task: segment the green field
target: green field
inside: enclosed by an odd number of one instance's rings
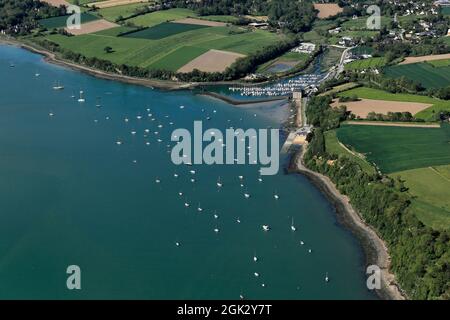
[[[368,173],[371,174],[376,172],[375,168],[364,159],[364,157],[354,152],[350,152],[340,144],[336,134],[336,130],[325,131],[325,137],[326,151],[330,154],[335,154],[339,156],[345,156],[351,159],[360,165],[361,169],[362,169]]]
[[[142,3],[134,3],[136,4],[131,4],[118,6],[114,7],[99,9],[97,11],[99,15],[100,15],[107,20],[114,22],[120,17],[121,17],[125,19],[136,13],[137,9],[145,7],[146,4]]]
[[[183,46],[168,54],[154,63],[149,66],[150,68],[155,69],[163,69],[167,70],[176,71],[184,65],[186,64],[186,61],[190,61],[204,53],[209,50],[203,48]]]
[[[67,16],[61,16],[44,19],[39,20],[39,24],[48,29],[61,28],[66,27],[69,15],[65,15]],[[86,13],[82,13],[81,16],[81,24],[85,23],[99,19],[97,16],[90,14]]]
[[[341,27],[345,30],[367,30],[367,17],[360,17],[357,19],[352,19],[343,23],[342,23]],[[381,27],[387,27],[389,22],[393,19],[391,18],[386,16],[382,16],[381,19]]]
[[[97,35],[104,36],[108,36],[115,37],[123,33],[130,32],[133,30],[137,30],[135,28],[124,26],[119,26],[117,27],[96,32],[94,33]]]
[[[226,23],[233,23],[238,21],[239,19],[238,17],[230,15],[210,15],[206,16],[200,16],[196,18],[209,21],[214,21]]]
[[[148,28],[131,33],[126,34],[124,37],[143,39],[155,40],[159,40],[168,37],[182,33],[190,31],[204,28],[208,28],[207,26],[188,24],[165,22]]]
[[[188,17],[197,17],[196,13],[189,9],[177,8],[173,9],[158,11],[135,17],[127,20],[127,22],[132,23],[138,26],[150,27],[164,22],[176,20],[181,19]]]
[[[376,68],[380,68],[384,66],[386,63],[386,61],[384,57],[372,57],[372,58],[357,60],[352,62],[345,65],[345,70],[362,70],[372,68],[372,69]]]
[[[62,47],[89,57],[95,57],[111,61],[118,64],[125,64],[149,68],[165,68],[173,71],[173,57],[177,57],[179,64],[183,65],[195,58],[193,52],[200,54],[209,49],[225,50],[248,55],[256,52],[265,46],[274,44],[282,39],[281,35],[261,30],[238,34],[230,34],[231,27],[208,27],[175,34],[161,39],[152,40],[127,37],[115,37],[118,31],[125,30],[116,28],[94,34],[89,34],[72,37],[57,34],[45,36],[49,40],[57,43]],[[175,52],[183,47],[191,48],[187,54],[183,55],[181,51]],[[115,51],[111,53],[105,53],[104,49],[107,45]],[[192,49],[194,46],[197,50]]]
[[[382,172],[388,173],[424,167],[450,164],[450,125],[444,123],[441,128],[416,128],[372,126],[358,125],[343,125],[337,131],[337,137],[343,144],[351,148],[364,155],[370,163],[376,163]]]
[[[360,87],[353,89],[339,93],[338,96],[351,97],[355,95],[361,98],[379,100],[394,101],[415,102],[431,104],[434,105],[422,111],[413,116],[419,119],[422,119],[426,121],[434,121],[434,115],[440,111],[446,110],[450,111],[450,101],[447,101],[425,96],[409,94],[395,94],[375,89],[364,87]]]
[[[450,66],[450,59],[441,59],[443,60],[438,60],[430,61],[426,62],[438,68],[441,67],[445,67]]]
[[[413,201],[413,210],[421,221],[427,225],[435,229],[444,229],[448,230],[450,227],[450,165],[443,166],[429,167],[397,172],[391,175],[399,176],[404,180],[410,194],[416,198]]]
[[[441,10],[442,14],[445,15],[450,15],[450,7],[443,7]]]
[[[426,62],[419,63],[400,65],[392,66],[385,69],[385,75],[394,78],[398,78],[403,76],[411,80],[419,82],[426,88],[438,88],[445,87],[450,85],[450,66],[435,67],[434,65]]]
[[[372,54],[374,50],[372,47],[366,46],[362,45],[364,46],[359,46],[355,48],[351,49],[351,52],[358,55],[365,54]]]

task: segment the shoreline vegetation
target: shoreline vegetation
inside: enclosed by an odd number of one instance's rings
[[[107,72],[97,68],[87,66],[58,57],[56,53],[39,46],[35,43],[26,42],[11,38],[7,38],[0,36],[0,44],[16,46],[43,56],[45,61],[57,65],[70,68],[70,69],[83,72],[101,79],[116,81],[130,84],[139,85],[154,89],[154,88],[171,91],[180,90],[191,90],[208,86],[231,85],[260,85],[267,84],[297,75],[303,72],[303,70],[274,79],[257,83],[249,83],[236,80],[227,81],[185,82],[181,81],[152,79],[123,75],[116,73]],[[228,103],[235,105],[255,103],[255,101],[241,102],[241,100],[233,99],[213,92],[205,91],[200,94],[212,96]],[[286,97],[276,97],[269,99],[255,99],[256,103],[261,102],[267,102],[286,99]]]
[[[289,171],[302,174],[308,178],[325,196],[335,208],[337,217],[341,225],[350,230],[360,243],[365,254],[365,258],[366,266],[371,265],[376,265],[380,267],[381,271],[381,289],[375,291],[381,299],[392,300],[404,300],[408,299],[406,293],[402,291],[397,281],[395,275],[390,271],[391,259],[386,243],[371,226],[366,223],[359,213],[351,205],[349,197],[341,194],[330,178],[318,172],[308,169],[304,163],[304,157],[306,150],[302,147],[299,152],[292,156]]]
[[[345,108],[331,108],[331,97],[316,96],[311,98],[306,109],[307,117],[314,129],[307,139],[309,144],[302,157],[301,165],[314,173],[315,180],[320,182],[321,190],[339,200],[336,207],[344,207],[347,216],[361,217],[366,225],[377,234],[384,243],[376,250],[370,249],[365,240],[370,233],[365,231],[366,237],[361,240],[368,253],[368,258],[375,253],[382,253],[384,244],[386,254],[370,261],[377,261],[383,270],[392,273],[384,275],[384,283],[391,285],[398,283],[398,287],[406,299],[448,299],[448,257],[447,252],[449,237],[447,231],[434,229],[426,225],[418,218],[412,205],[413,199],[405,187],[401,179],[396,179],[386,174],[364,170],[359,163],[352,158],[328,148],[325,142],[325,134],[338,127],[349,118]],[[321,175],[328,178],[320,180]],[[350,226],[357,225],[353,222]],[[335,192],[329,192],[334,188]],[[358,236],[361,232],[355,232]]]

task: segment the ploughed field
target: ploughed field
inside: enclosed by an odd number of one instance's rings
[[[422,110],[422,111],[415,113],[418,109],[404,110],[402,111],[410,111],[416,118],[425,120],[426,121],[434,121],[436,114],[445,110],[450,111],[450,101],[442,100],[426,96],[409,94],[395,94],[380,90],[364,87],[360,87],[338,93],[338,97],[351,97],[355,96],[361,99],[379,100],[395,102],[406,102],[426,104],[431,106]],[[396,111],[393,102],[393,110],[389,111]],[[377,112],[377,109],[371,111]],[[344,105],[347,103],[339,103]],[[385,112],[387,110],[381,110]]]

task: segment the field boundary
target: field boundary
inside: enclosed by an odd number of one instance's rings
[[[446,53],[448,54],[432,55],[423,56],[415,57],[406,57],[405,60],[400,63],[399,64],[399,65],[403,65],[416,63],[430,61],[439,60],[450,59],[450,53]]]
[[[384,121],[347,121],[343,124],[350,125],[359,125],[378,126],[382,126],[403,127],[407,127],[426,128],[438,128],[442,127],[438,124],[429,124],[407,123],[403,123]]]

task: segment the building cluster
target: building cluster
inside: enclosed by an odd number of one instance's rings
[[[290,50],[291,52],[302,53],[310,54],[314,52],[316,49],[316,44],[304,42],[305,43],[302,43],[298,46]]]

